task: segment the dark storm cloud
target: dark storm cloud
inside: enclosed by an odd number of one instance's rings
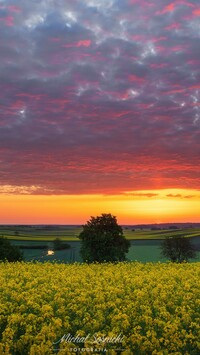
[[[0,1],[0,86],[1,90],[0,107],[0,181],[3,186],[30,186],[31,193],[115,193],[139,189],[182,187],[189,188],[199,188],[199,160],[200,150],[199,141],[200,107],[199,101],[200,79],[199,27],[200,19],[200,9],[197,1],[178,0],[173,2],[160,1],[156,2],[129,0],[121,2],[116,0],[54,1],[47,0],[32,2],[22,0],[16,1]]]

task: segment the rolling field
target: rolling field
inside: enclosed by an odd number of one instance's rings
[[[194,237],[200,236],[200,228],[187,228],[189,229],[168,230],[170,229],[160,230],[137,230],[133,231],[129,229],[129,230],[124,229],[124,235],[125,235],[127,239],[132,240],[146,240],[144,239],[151,240],[155,240],[153,239],[161,240],[168,236],[173,236],[177,235],[181,236]]]
[[[25,261],[49,261],[69,263],[82,261],[79,254],[80,246],[80,242],[78,236],[82,229],[81,226],[0,226],[0,236],[4,235],[6,237],[11,241],[11,243],[21,247]],[[166,236],[179,235],[184,235],[192,238],[193,243],[200,249],[200,228],[174,229],[175,230],[167,229],[157,230],[145,229],[141,230],[139,229],[133,230],[133,227],[124,227],[124,235],[132,242],[126,260],[144,262],[164,262],[168,259],[161,257],[160,245],[162,241]],[[70,245],[70,249],[55,251],[54,255],[48,255],[48,249],[53,249],[53,240],[58,237],[63,241]],[[196,259],[190,260],[193,262],[200,261],[200,252],[198,252]]]
[[[28,226],[0,226],[0,236],[4,236],[11,240],[32,241],[52,241],[57,237],[64,241],[72,241],[77,240],[77,236],[78,236],[82,229],[81,226],[30,226],[26,225]]]
[[[57,237],[64,241],[74,241],[79,240],[78,236],[83,228],[80,226],[0,226],[0,236],[4,236],[11,240],[32,241],[52,241]],[[133,228],[124,227],[123,231],[126,238],[130,240],[163,240],[166,236],[183,235],[187,237],[200,237],[200,227],[193,228],[169,229],[156,230],[146,229],[141,230],[139,229],[133,230]]]

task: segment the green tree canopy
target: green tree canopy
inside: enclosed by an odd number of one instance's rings
[[[67,249],[71,248],[69,247],[71,246],[67,243],[63,243],[61,239],[57,237],[57,238],[53,240],[53,247],[54,251],[62,250]]]
[[[4,237],[0,237],[0,260],[3,261],[13,262],[18,261],[22,261],[23,259],[23,255],[19,248],[16,246],[11,244],[9,240]]]
[[[128,251],[130,246],[130,242],[124,238],[122,227],[118,225],[116,217],[109,214],[102,214],[101,216],[91,217],[89,221],[83,226],[83,231],[79,234],[79,239],[81,239],[81,246],[80,253],[84,261],[89,263],[94,262],[110,262],[121,261],[126,260],[126,254]]]
[[[181,263],[190,259],[196,257],[196,250],[194,246],[192,244],[189,238],[182,236],[167,236],[162,243],[161,248],[162,254],[163,256],[168,258],[173,262]]]

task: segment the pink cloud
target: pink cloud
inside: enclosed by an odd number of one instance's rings
[[[132,82],[143,83],[145,82],[145,79],[143,78],[137,77],[139,76],[133,75],[132,74],[128,76],[128,80]]]
[[[162,37],[153,38],[152,41],[154,43],[160,42],[161,41],[166,41],[168,38],[165,36],[160,36]]]
[[[198,18],[200,15],[200,8],[197,9],[193,11],[193,15],[197,16]]]
[[[79,40],[76,46],[79,47],[84,46],[85,47],[89,47],[91,44],[91,40],[81,40],[80,42]]]
[[[186,45],[176,45],[178,46],[171,47],[170,50],[171,51],[175,52],[182,51],[186,49]]]
[[[173,12],[175,8],[176,4],[177,3],[172,3],[168,5],[163,9],[164,10],[159,11],[158,10],[156,14],[164,14],[168,12]]]
[[[13,5],[9,5],[11,6],[8,6],[9,11],[17,13],[20,13],[22,11],[20,7]]]
[[[81,40],[75,43],[65,44],[61,46],[65,48],[72,47],[89,47],[91,44],[91,40]]]
[[[194,8],[196,6],[194,4],[188,1],[182,0],[179,1],[180,4],[184,4],[186,6]]]
[[[52,10],[51,3],[45,0],[42,8],[35,2],[20,1],[24,15],[17,19],[20,8],[14,5],[3,6],[1,10],[1,63],[1,120],[0,141],[1,147],[6,147],[10,150],[2,157],[0,183],[10,183],[47,185],[47,190],[60,193],[89,192],[131,191],[136,188],[178,187],[199,186],[199,170],[198,114],[199,108],[195,91],[200,88],[198,79],[199,57],[195,16],[199,16],[199,7],[192,5],[189,0],[163,1],[151,3],[145,0],[110,1],[110,11],[106,12],[100,0],[96,11],[87,6],[86,2],[68,0],[70,11],[76,13],[78,22],[72,20],[66,28],[66,5],[64,0]],[[37,20],[27,31],[27,19],[40,13],[43,20]],[[186,14],[192,18],[191,23],[184,20]],[[157,12],[164,15],[156,16]]]
[[[181,25],[180,23],[174,23],[170,24],[170,25],[165,27],[165,30],[169,30],[180,29]]]
[[[10,26],[8,27],[14,26],[14,20],[13,16],[6,16],[8,17],[0,18],[0,22],[1,21],[5,22],[6,26]]]
[[[33,100],[39,100],[45,97],[46,95],[39,94],[35,94],[34,96],[34,94],[24,93],[19,93],[15,95],[18,97],[23,97]]]
[[[145,41],[149,38],[145,35],[132,35],[131,38],[136,41]]]
[[[187,64],[192,65],[200,65],[200,60],[196,59],[190,59],[192,60],[188,60],[187,63]]]
[[[196,89],[200,89],[200,84],[198,85],[194,85],[189,87],[190,90]]]
[[[149,65],[151,66],[149,67],[158,69],[160,68],[163,68],[168,66],[169,65],[165,63],[155,64],[157,63],[153,63]]]
[[[133,5],[134,4],[138,3],[140,1],[138,0],[129,0],[129,4]]]

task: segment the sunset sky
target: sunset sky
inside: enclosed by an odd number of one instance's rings
[[[44,0],[37,1],[17,0],[0,0],[0,224],[13,223],[42,223],[83,224],[92,214],[111,213],[117,216],[119,222],[125,224],[165,222],[200,222],[200,1],[178,0],[173,2],[164,0]]]

